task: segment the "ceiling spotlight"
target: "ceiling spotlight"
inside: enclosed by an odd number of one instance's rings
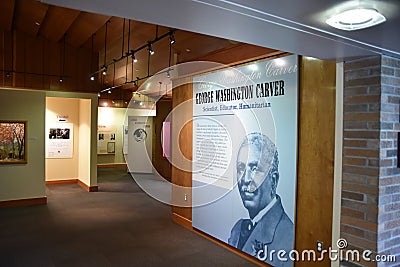
[[[148,50],[150,55],[154,55],[154,53],[155,53],[150,44],[149,43]]]
[[[104,75],[104,77],[107,73],[107,67],[104,66],[102,71],[102,75]]]
[[[356,9],[347,10],[341,13],[335,15],[326,20],[327,24],[335,28],[343,30],[350,31],[362,29],[370,27],[377,25],[386,21],[386,18],[380,13],[377,10],[368,8],[358,8]]]
[[[11,73],[9,72],[7,72],[6,75],[7,78],[10,78],[11,77]]]
[[[99,97],[101,97],[100,91],[97,95]]]
[[[175,40],[173,35],[172,33],[169,37],[170,44],[174,44],[175,42]]]
[[[138,60],[137,59],[133,54],[132,56],[133,61],[135,64]]]
[[[63,77],[61,76],[59,80],[60,83],[64,82],[63,81]]]
[[[91,81],[94,81],[95,77],[94,79],[94,75],[91,75],[90,78]]]
[[[108,93],[111,94],[111,90],[108,90]]]
[[[170,69],[168,69],[167,72],[167,78],[170,78],[171,77],[170,73]]]

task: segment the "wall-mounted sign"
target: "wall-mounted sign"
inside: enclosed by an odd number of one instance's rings
[[[47,130],[46,147],[46,158],[73,158],[73,123],[54,123],[49,125]]]
[[[297,110],[298,88],[297,55],[268,60],[196,76],[193,83],[193,153],[192,176],[193,180],[192,215],[192,223],[194,227],[235,247],[262,261],[274,266],[292,266],[292,262],[281,260],[277,257],[269,258],[269,252],[283,250],[288,253],[293,249],[296,185],[297,131]]]
[[[57,119],[57,121],[62,122],[68,122],[68,120],[69,116],[67,115],[56,115]]]

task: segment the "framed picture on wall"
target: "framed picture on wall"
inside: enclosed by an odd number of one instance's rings
[[[108,142],[107,145],[107,153],[111,154],[115,154],[115,142]]]
[[[0,164],[27,164],[26,142],[27,126],[27,121],[0,121]]]

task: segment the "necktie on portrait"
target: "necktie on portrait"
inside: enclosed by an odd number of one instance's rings
[[[249,219],[245,219],[242,221],[240,235],[238,243],[238,249],[242,249],[244,245],[249,237],[251,233],[254,228],[252,221]]]

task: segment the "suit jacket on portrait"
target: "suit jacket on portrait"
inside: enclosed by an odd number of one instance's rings
[[[285,212],[281,203],[281,198],[277,195],[277,201],[274,205],[260,220],[255,226],[249,237],[242,248],[243,251],[257,258],[257,253],[261,250],[265,251],[265,244],[268,249],[268,254],[265,261],[273,266],[293,266],[287,254],[285,256],[289,260],[286,262],[278,260],[277,253],[280,250],[284,250],[288,253],[294,248],[294,225]],[[244,220],[240,219],[232,228],[230,237],[228,241],[229,244],[237,248],[242,224]],[[269,254],[272,249],[276,251],[272,260],[270,262]],[[259,255],[263,256],[265,255],[259,252]]]

